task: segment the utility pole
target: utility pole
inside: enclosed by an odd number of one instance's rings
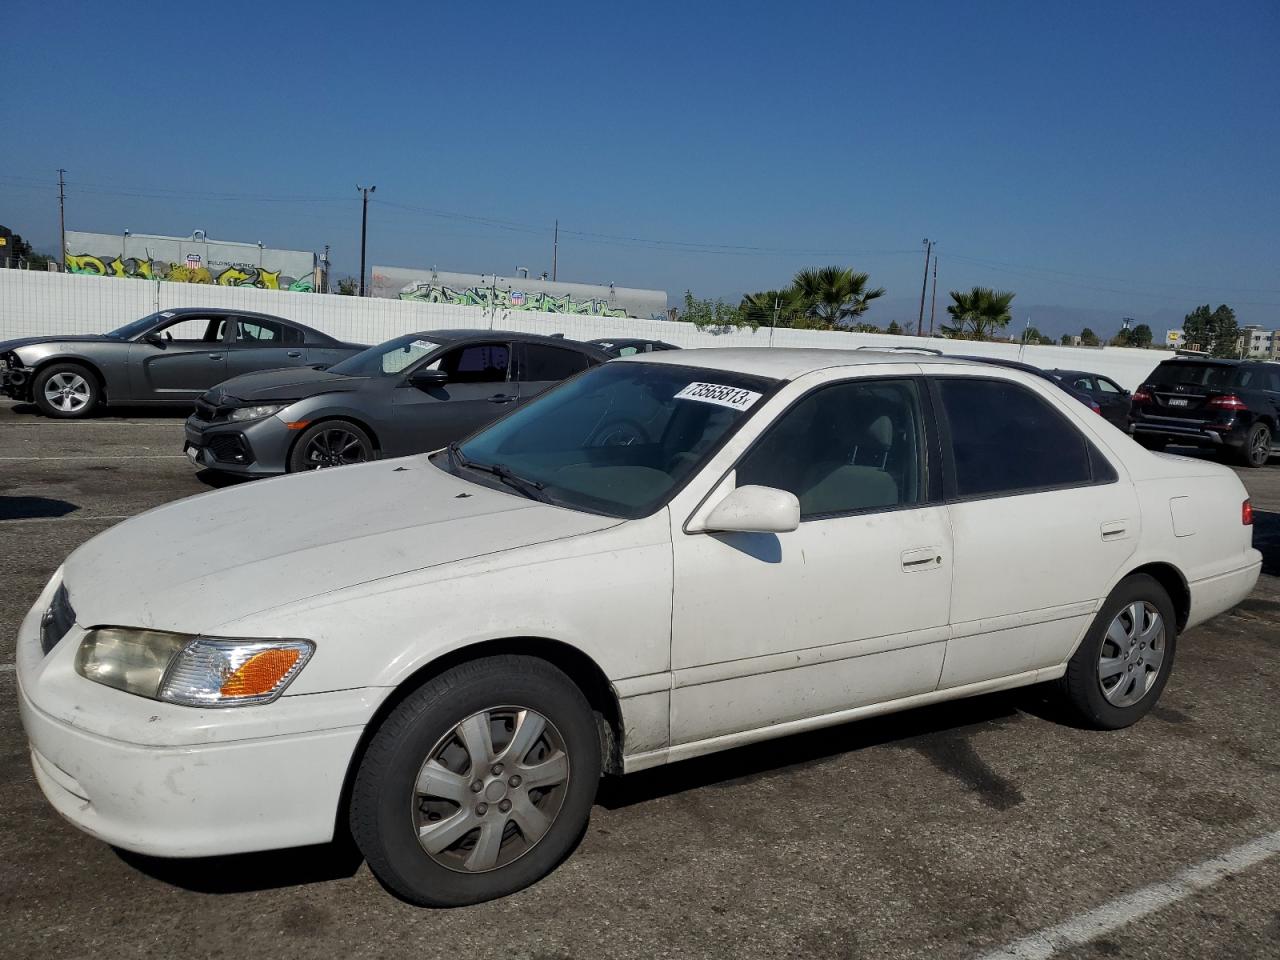
[[[361,192],[363,197],[362,208],[361,249],[359,291],[360,298],[365,296],[367,222],[367,211],[369,194],[376,191],[376,186],[364,187],[358,184],[356,190]]]
[[[65,206],[65,182],[64,177],[66,170],[59,167],[59,206],[60,228],[60,254],[58,259],[62,272],[66,271]]]
[[[322,280],[320,293],[329,293],[330,281],[329,275],[330,271],[329,257],[330,245],[326,244],[324,248],[323,265]]]
[[[930,312],[930,337],[934,336],[934,324],[936,309],[937,273],[938,258],[936,253],[933,258],[933,273],[932,298]]]
[[[930,261],[932,254],[932,242],[927,237],[921,242],[924,244],[926,253],[923,279],[917,330],[917,336],[923,336],[923,316],[924,306],[928,283],[928,277]]]
[[[554,282],[557,278],[558,256],[558,217],[555,222],[555,226],[553,244],[553,262],[552,279]]]

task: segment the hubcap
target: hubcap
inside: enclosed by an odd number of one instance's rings
[[[318,469],[364,462],[368,459],[368,453],[361,439],[343,428],[334,428],[322,431],[309,441],[304,451],[304,462],[307,469]]]
[[[1265,428],[1261,428],[1256,432],[1251,450],[1253,458],[1255,462],[1264,462],[1269,457],[1271,444],[1269,431]]]
[[[478,873],[503,867],[529,852],[546,834],[560,812],[570,778],[569,759],[557,728],[538,712],[523,707],[500,706],[477,713],[460,722],[434,745],[418,773],[412,796],[413,825],[422,849],[436,862],[452,871]]]
[[[44,395],[49,404],[59,411],[67,413],[79,411],[87,405],[91,396],[91,389],[86,379],[78,374],[63,371],[47,379],[43,389]]]
[[[1117,614],[1110,625],[1104,638],[1098,665],[1098,679],[1104,697],[1116,707],[1127,707],[1137,703],[1147,694],[1159,675],[1166,648],[1166,630],[1161,614],[1155,606],[1146,601],[1138,601],[1128,605]]]

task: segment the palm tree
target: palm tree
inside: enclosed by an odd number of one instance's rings
[[[946,308],[954,321],[952,325],[943,325],[942,329],[945,336],[959,339],[988,340],[995,331],[1006,327],[1012,318],[1010,307],[1015,294],[1009,291],[998,291],[984,287],[974,287],[969,292],[951,291],[950,295],[954,302]]]
[[[816,326],[831,329],[861,317],[867,310],[871,301],[884,295],[884,288],[867,289],[869,278],[867,273],[856,272],[848,268],[832,266],[799,271],[792,283],[800,301],[801,313]]]
[[[775,327],[792,327],[802,307],[797,289],[793,287],[783,290],[773,290],[746,294],[739,305],[739,309],[744,319],[753,326]]]

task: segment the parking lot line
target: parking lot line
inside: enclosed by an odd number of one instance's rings
[[[1169,880],[1142,888],[1055,926],[1049,927],[982,955],[978,960],[1046,960],[1059,951],[1086,943],[1210,887],[1225,878],[1238,874],[1280,852],[1280,829],[1182,871]]]
[[[0,457],[0,461],[6,461],[10,462],[17,461],[69,461],[92,460],[139,460],[162,459],[188,459],[185,455],[174,454],[172,455],[88,455],[66,456],[54,456]]]

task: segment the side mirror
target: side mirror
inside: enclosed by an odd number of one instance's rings
[[[704,529],[710,532],[782,533],[797,530],[800,517],[800,507],[797,497],[788,491],[757,485],[748,485],[737,488],[723,499],[706,518]]]
[[[143,341],[158,347],[164,347],[165,343],[161,335],[156,332],[149,332],[142,337]]]
[[[449,379],[448,375],[444,370],[420,368],[408,375],[407,382],[413,386],[424,390],[442,386],[448,383]]]

